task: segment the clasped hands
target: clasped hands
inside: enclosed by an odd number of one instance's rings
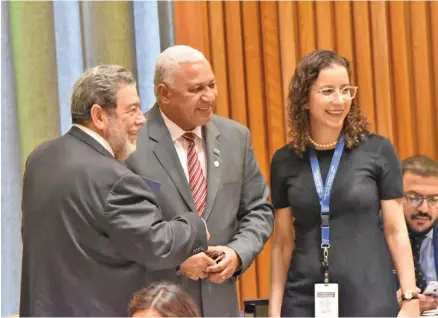
[[[187,259],[180,267],[181,272],[187,277],[192,280],[207,279],[215,283],[221,283],[231,277],[241,265],[240,259],[236,252],[231,248],[227,246],[210,246],[207,251],[196,254]]]

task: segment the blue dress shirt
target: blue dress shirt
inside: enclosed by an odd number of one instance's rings
[[[425,278],[427,283],[433,281],[437,281],[437,275],[435,265],[435,259],[433,241],[433,228],[426,235],[422,243],[420,250],[420,265]]]

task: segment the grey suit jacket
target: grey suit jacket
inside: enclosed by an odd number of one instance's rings
[[[149,283],[143,279],[147,272],[163,268],[174,268],[188,257],[205,249],[207,245],[204,222],[196,215],[187,213],[169,222],[165,222],[154,195],[144,180],[115,159],[95,140],[77,127],[73,127],[67,134],[38,147],[28,158],[24,178],[22,203],[23,215],[22,224],[23,256],[20,316],[126,316],[128,303],[133,293]]]
[[[271,234],[273,226],[273,207],[268,201],[268,188],[255,159],[250,140],[250,135],[247,128],[234,121],[215,115],[212,121],[203,127],[203,134],[206,148],[207,164],[207,203],[204,215],[211,237],[208,245],[228,245],[236,251],[242,262],[242,272],[248,268],[260,251]],[[196,210],[187,178],[184,173],[168,130],[164,122],[158,107],[154,106],[146,115],[148,121],[140,132],[136,151],[126,162],[129,168],[140,175],[159,181],[163,189],[157,199],[166,218],[170,219],[182,213]],[[199,306],[204,316],[238,316],[238,306],[235,281],[237,275],[221,284],[214,284],[207,280],[193,281],[183,277],[177,277],[173,270],[154,273],[154,280],[165,279],[180,282],[193,297]]]

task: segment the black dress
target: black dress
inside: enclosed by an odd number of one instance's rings
[[[330,211],[330,236],[329,269],[330,281],[339,285],[339,316],[396,316],[399,310],[397,301],[395,280],[392,273],[393,265],[384,236],[379,215],[380,207],[380,200],[388,200],[403,197],[402,179],[399,161],[389,140],[377,135],[371,135],[354,149],[344,149],[331,192]],[[308,151],[301,158],[287,145],[275,152],[271,166],[271,185],[272,199],[275,209],[291,207],[295,218],[295,245],[285,287],[281,316],[314,316],[314,283],[323,283],[323,272],[321,264],[320,206],[313,179]],[[325,181],[334,150],[316,151],[323,179]]]

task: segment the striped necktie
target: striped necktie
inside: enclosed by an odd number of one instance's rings
[[[414,262],[415,271],[416,283],[417,287],[421,289],[422,292],[425,289],[427,284],[423,273],[420,264],[420,252],[422,243],[425,237],[425,235],[415,235],[417,234],[411,232],[410,234],[411,244],[413,252]]]
[[[207,185],[201,166],[198,156],[195,149],[195,142],[196,135],[192,133],[186,133],[182,136],[189,142],[189,145],[187,155],[187,160],[189,179],[190,187],[197,211],[200,217],[203,217],[206,205]]]

